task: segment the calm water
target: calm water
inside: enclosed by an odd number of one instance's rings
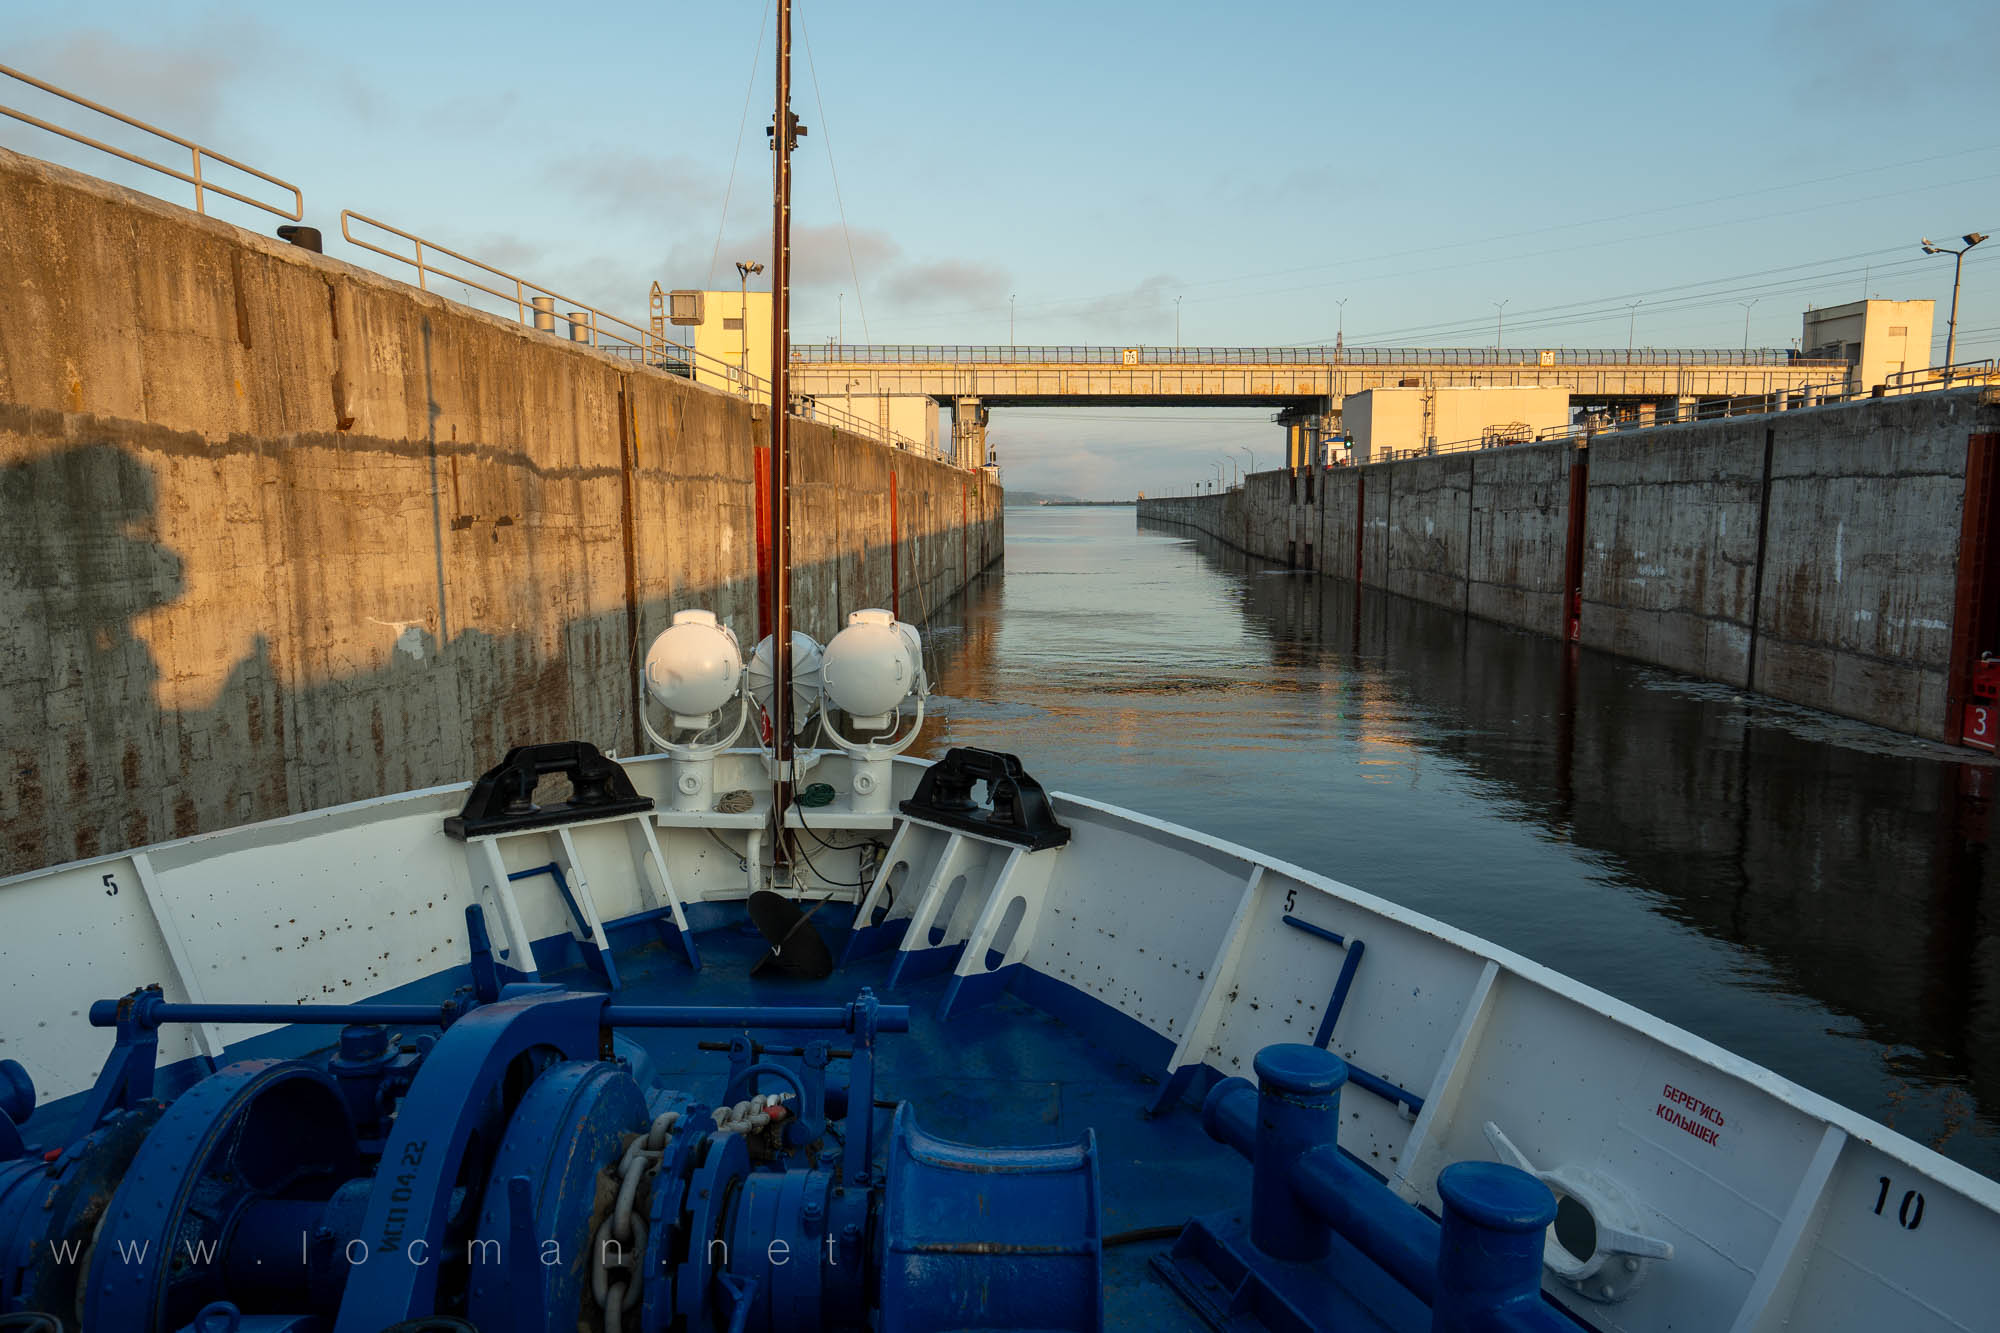
[[[1479,934],[1713,1040],[1988,1174],[2000,1177],[2000,873],[1992,767],[1961,763],[1947,750],[1385,595],[1356,593],[1346,581],[1288,573],[1177,530],[1137,525],[1132,508],[1009,509],[1005,568],[937,612],[931,637],[938,712],[923,741],[930,754],[960,743],[1015,752],[1045,785],[1146,811],[1296,862]]]

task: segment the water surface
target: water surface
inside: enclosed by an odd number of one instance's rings
[[[931,636],[937,709],[919,751],[964,744],[1015,752],[1045,786],[1126,806],[1263,850],[1481,935],[1682,1026],[1987,1173],[2000,1177],[2000,926],[1994,768],[1940,747],[1380,593],[1268,565],[1183,530],[1136,523],[1133,508],[1010,508],[1005,565],[937,614]]]

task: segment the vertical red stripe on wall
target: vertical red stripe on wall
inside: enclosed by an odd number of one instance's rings
[[[893,615],[900,619],[900,548],[898,482],[896,471],[892,468],[889,479],[890,596],[890,608]]]
[[[1967,706],[1973,704],[1972,686],[1975,669],[1984,653],[2000,654],[2000,434],[1973,434],[1968,440],[1950,661],[1946,684],[1945,741],[1958,744],[1966,738]]]
[[[757,446],[754,450],[754,524],[756,535],[758,634],[759,642],[770,634],[771,584],[771,544],[772,536],[768,506],[769,448]]]

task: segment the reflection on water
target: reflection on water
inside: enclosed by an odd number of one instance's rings
[[[964,744],[1014,751],[1045,785],[1146,811],[1294,861],[1484,936],[1687,1028],[1997,1177],[2000,1173],[2000,859],[1993,854],[1995,769],[1879,730],[1741,694],[1431,607],[1268,566],[1181,530],[1135,524],[1132,509],[1010,509],[1005,567],[940,614],[931,636],[938,703],[920,750]]]

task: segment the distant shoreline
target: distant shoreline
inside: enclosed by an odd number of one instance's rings
[[[1008,499],[1005,507],[1012,508],[1046,507],[1050,508],[1069,507],[1133,507],[1138,502],[1134,499],[1120,500],[1062,500]]]

